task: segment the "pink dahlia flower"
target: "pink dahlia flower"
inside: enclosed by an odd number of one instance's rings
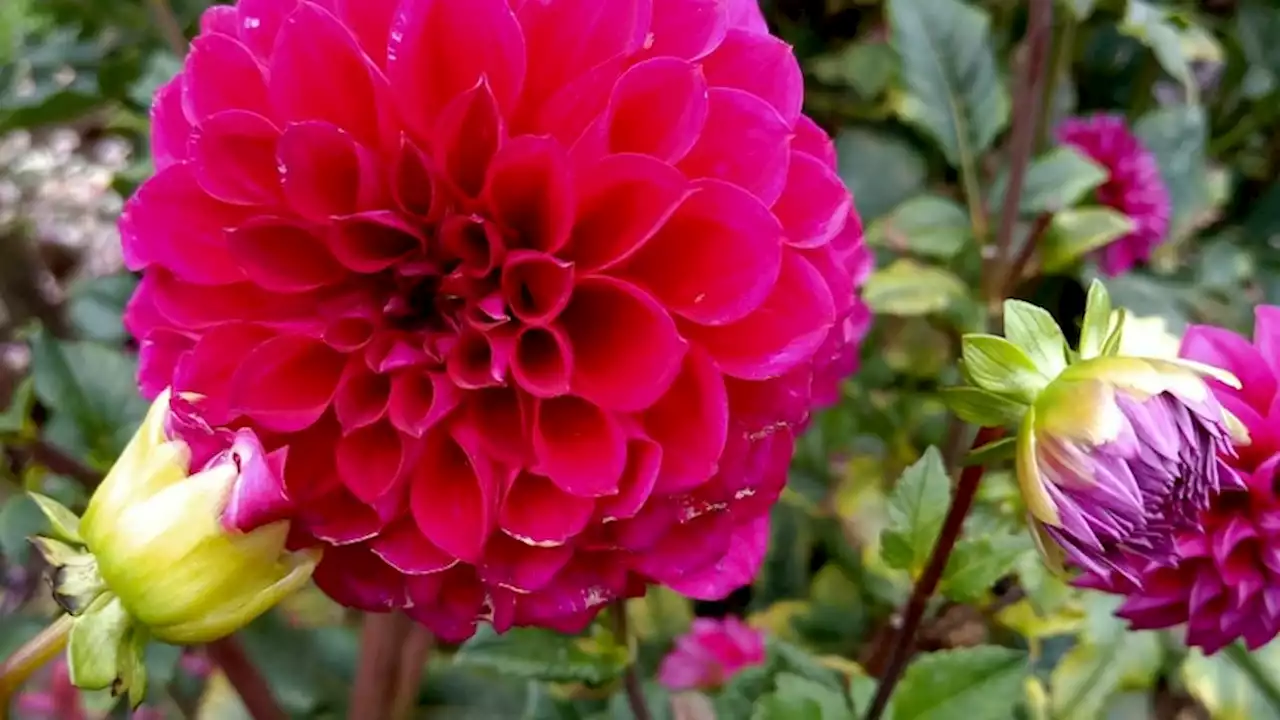
[[[766,658],[765,639],[762,632],[747,626],[734,616],[720,620],[701,618],[695,619],[690,632],[678,639],[673,650],[662,660],[658,675],[659,682],[670,690],[713,689],[720,686],[742,669],[764,663]]]
[[[125,320],[142,344],[140,383],[149,395],[166,386],[204,396],[200,410],[216,425],[248,426],[288,453],[283,480],[295,508],[294,543],[330,545],[314,578],[339,603],[372,611],[404,609],[445,639],[467,638],[480,618],[495,624],[580,629],[607,603],[659,582],[695,598],[717,598],[752,580],[765,549],[768,510],[784,485],[794,435],[852,368],[868,317],[855,292],[869,263],[850,196],[835,172],[833,143],[801,110],[802,76],[789,46],[769,35],[753,0],[242,0],[208,10],[180,74],[156,95],[152,143],[157,172],[130,200],[121,222],[128,263],[145,274]]]
[[[1100,164],[1108,172],[1108,178],[1096,191],[1097,201],[1126,215],[1134,222],[1133,232],[1119,238],[1098,251],[1097,258],[1102,272],[1113,277],[1123,274],[1136,264],[1148,260],[1154,248],[1164,240],[1169,228],[1171,205],[1169,194],[1154,157],[1130,131],[1121,116],[1112,114],[1098,114],[1087,117],[1067,119],[1057,130],[1058,139]]]
[[[60,657],[45,666],[14,700],[16,715],[24,720],[89,720],[96,715],[86,709],[81,692],[71,682],[70,671],[65,657]],[[159,708],[143,705],[132,711],[129,716],[135,720],[164,720],[166,714]],[[105,713],[98,716],[104,717]]]
[[[1215,327],[1193,326],[1185,334],[1181,356],[1227,369],[1241,381],[1241,391],[1214,382],[1214,391],[1220,402],[1247,426],[1251,436],[1251,444],[1237,448],[1239,455],[1224,454],[1221,458],[1238,469],[1246,487],[1222,492],[1200,516],[1199,525],[1177,534],[1175,558],[1147,564],[1139,577],[1131,580],[1120,577],[1085,576],[1081,584],[1128,596],[1117,613],[1137,629],[1154,629],[1185,625],[1187,643],[1212,653],[1241,638],[1251,650],[1267,643],[1280,633],[1280,501],[1275,480],[1280,469],[1280,393],[1280,308],[1265,306],[1257,308],[1253,343],[1230,332]]]

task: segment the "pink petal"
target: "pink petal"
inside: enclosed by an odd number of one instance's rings
[[[360,273],[376,273],[391,267],[421,251],[426,243],[417,227],[407,222],[397,213],[385,210],[362,213],[337,219],[329,236],[328,247],[338,262],[347,269]]]
[[[757,197],[768,207],[778,199],[786,183],[792,133],[786,120],[771,105],[746,91],[713,86],[708,93],[708,107],[705,130],[679,166],[690,178],[717,178],[737,185]]]
[[[473,567],[465,565],[460,565],[442,573],[409,577],[407,583],[411,602],[405,613],[426,626],[436,638],[447,643],[463,642],[475,633],[477,621],[486,601],[486,589],[479,580]]]
[[[1265,413],[1269,407],[1271,398],[1276,395],[1277,381],[1267,362],[1254,346],[1243,338],[1229,330],[1203,325],[1191,325],[1184,334],[1180,352],[1180,356],[1223,369],[1235,375],[1243,386],[1243,390],[1236,390],[1215,382],[1214,384],[1220,395],[1238,396],[1258,411]]]
[[[538,401],[534,423],[533,447],[538,459],[537,471],[546,475],[564,492],[580,497],[591,498],[615,494],[626,463],[626,438],[613,417],[587,401],[572,395]]]
[[[580,280],[560,320],[572,346],[573,362],[571,385],[575,393],[606,408],[625,411],[636,411],[652,405],[673,383],[688,344],[678,333],[675,324],[660,303],[631,284],[605,277],[591,277]]]
[[[370,550],[383,561],[398,571],[407,575],[422,575],[442,572],[456,565],[459,561],[441,550],[423,535],[412,518],[406,517],[392,523],[375,539],[370,542]]]
[[[528,57],[537,59],[528,68],[521,106],[522,114],[544,107],[551,96],[575,79],[613,58],[624,57],[639,49],[646,38],[649,28],[652,0],[614,0],[605,4],[594,0],[559,0],[555,2],[525,2],[518,10],[520,23],[525,32]]]
[[[497,102],[487,81],[482,79],[478,84],[459,95],[443,109],[434,127],[433,138],[434,156],[446,175],[463,194],[473,199],[482,192],[490,163],[505,139],[506,132]],[[417,2],[450,2],[455,0],[413,0]]]
[[[343,483],[362,503],[371,504],[389,492],[405,468],[406,460],[406,450],[399,433],[389,422],[381,421],[355,429],[343,435],[337,445],[335,458],[339,476]]]
[[[196,38],[191,44],[183,73],[183,106],[186,117],[197,126],[212,114],[227,110],[245,110],[262,115],[268,114],[267,91],[262,69],[247,47],[226,35],[214,34]]]
[[[428,158],[406,137],[402,137],[393,163],[392,174],[392,193],[397,207],[405,214],[422,222],[435,222],[444,211],[446,202],[444,190],[437,180],[438,171]]]
[[[414,519],[423,535],[444,551],[468,563],[478,563],[494,522],[494,502],[497,489],[493,485],[493,475],[485,460],[466,449],[441,428],[426,436],[427,443],[422,457],[411,480],[411,507]]]
[[[182,108],[183,76],[179,74],[158,89],[150,112],[151,124],[151,141],[152,159],[157,171],[163,170],[173,164],[186,159],[188,138],[191,132],[191,124],[187,119]]]
[[[139,367],[138,376],[140,390],[146,398],[153,399],[172,383],[175,371],[181,361],[193,346],[193,340],[184,333],[162,328],[159,328],[143,334],[139,346],[138,357]]]
[[[238,30],[240,38],[253,52],[256,57],[263,61],[269,59],[285,20],[300,4],[299,0],[239,0],[235,7],[238,12]]]
[[[456,387],[442,374],[424,374],[416,370],[410,369],[396,373],[392,380],[389,418],[397,428],[418,438],[441,420],[459,403],[460,395]]]
[[[583,530],[590,521],[596,501],[566,493],[546,477],[524,472],[517,476],[507,491],[500,511],[499,524],[503,532],[525,543],[543,545],[564,544]]]
[[[803,101],[803,79],[800,67],[790,46],[779,38],[770,35],[735,29],[729,31],[718,48],[703,60],[702,66],[710,86],[734,88],[746,91],[766,101],[776,109],[788,126],[794,125],[800,115]]]
[[[534,592],[546,586],[573,556],[573,550],[565,546],[549,547],[533,546],[522,543],[502,533],[497,533],[491,537],[484,553],[484,562],[479,569],[479,573],[484,582],[522,592]]]
[[[1254,345],[1272,370],[1272,374],[1280,374],[1280,308],[1268,305],[1259,305],[1255,307]]]
[[[189,163],[168,166],[142,184],[125,205],[120,222],[123,245],[130,269],[139,270],[152,264],[160,265],[183,279],[202,284],[226,284],[243,279],[244,275],[228,250],[223,230],[243,222],[247,215],[246,209],[212,200],[199,186]]]
[[[759,0],[726,0],[730,28],[738,28],[758,33],[768,33],[768,28],[760,8]]]
[[[337,282],[345,276],[346,272],[325,247],[325,243],[305,228],[282,218],[262,217],[247,222],[226,235],[230,251],[250,280],[268,290],[280,292],[297,292],[315,289]]]
[[[817,123],[807,116],[801,115],[795,126],[795,137],[793,141],[793,150],[814,156],[827,167],[834,169],[837,163],[837,158],[834,143],[829,135]]]
[[[271,56],[268,93],[280,119],[284,121],[322,120],[350,132],[361,144],[377,147],[381,139],[380,108],[384,103],[382,89],[386,81],[364,55],[347,29],[331,14],[316,4],[304,2],[288,16],[281,29]]]
[[[369,344],[372,340],[375,328],[371,320],[367,318],[354,317],[335,318],[326,328],[323,335],[325,342],[335,349],[344,352],[353,352],[362,348]]]
[[[657,480],[656,491],[663,494],[681,492],[701,484],[714,475],[725,447],[729,416],[724,379],[711,359],[700,349],[687,354],[680,374],[666,394],[645,413],[646,432],[663,448],[662,463]]]
[[[385,192],[382,179],[383,171],[373,153],[356,142],[351,134],[328,122],[308,121],[288,125],[281,136],[276,153],[282,180],[284,196],[289,206],[306,219],[323,222],[333,216],[347,215],[385,205]]]
[[[400,0],[331,0],[337,15],[356,37],[363,51],[375,65],[383,66],[386,61],[391,27],[397,8],[400,4]]]
[[[549,135],[566,147],[574,147],[587,129],[601,114],[608,104],[618,77],[628,67],[627,56],[618,55],[603,62],[578,76],[555,92],[546,102],[534,103],[531,95],[526,95],[526,106],[533,110],[527,118],[523,115],[517,117],[515,128],[523,132]],[[603,152],[603,133],[596,132],[592,138],[593,152]]]
[[[200,15],[199,30],[199,35],[212,34],[223,34],[234,38],[239,37],[240,17],[235,7],[216,5],[205,9]]]
[[[191,133],[189,151],[197,181],[206,192],[217,200],[233,204],[250,205],[274,204],[280,194],[280,177],[275,157],[275,147],[280,131],[266,118],[247,111],[229,110],[211,115]]]
[[[222,425],[233,419],[229,402],[229,388],[232,380],[247,355],[275,335],[272,331],[253,324],[233,322],[216,326],[203,333],[190,352],[175,369],[172,378],[174,389],[180,392],[191,392],[202,396],[201,413],[210,424]]]
[[[369,612],[383,612],[405,607],[408,603],[404,576],[378,558],[367,545],[328,548],[313,576],[316,585],[330,597],[343,606]]]
[[[343,356],[317,341],[302,336],[280,336],[267,341],[243,359],[243,363],[231,382],[232,407],[255,419],[264,428],[281,432],[294,432],[314,423],[324,412],[332,400],[345,363]]]
[[[620,482],[618,494],[603,498],[599,501],[598,514],[602,522],[607,522],[634,517],[649,498],[654,490],[663,456],[663,449],[660,444],[646,438],[632,438],[627,445],[627,464]]]
[[[467,394],[465,411],[458,424],[456,431],[460,438],[464,436],[477,445],[481,453],[495,462],[517,467],[527,466],[532,452],[529,446],[529,429],[533,411],[530,398],[523,396],[510,385],[477,390]]]
[[[661,57],[639,63],[628,70],[619,78],[603,122],[607,149],[614,153],[636,153],[649,155],[672,164],[684,157],[695,144],[708,119],[709,110],[707,85],[699,66],[676,58]]]
[[[491,89],[497,106],[505,112],[513,107],[523,84],[526,67],[525,40],[515,16],[505,0],[404,0],[397,10],[388,51],[387,73],[404,118],[424,139],[446,106],[457,97],[482,82]]]
[[[731,513],[716,511],[703,514],[675,525],[651,548],[636,558],[635,569],[666,586],[685,575],[705,568],[724,556],[731,546],[734,533],[734,519]]]
[[[458,338],[447,360],[447,369],[449,377],[458,387],[465,389],[474,389],[501,385],[504,379],[514,345],[513,339],[499,337],[468,328]]]
[[[713,564],[686,574],[667,583],[670,588],[689,598],[712,601],[723,599],[736,590],[752,583],[759,572],[766,553],[769,536],[769,520],[767,515],[734,529],[729,548],[725,555]]]
[[[773,208],[773,212],[784,228],[788,243],[795,247],[812,248],[826,244],[843,229],[852,207],[852,198],[839,176],[815,157],[802,152],[793,152],[789,166],[786,186]]]
[[[508,142],[494,157],[488,173],[484,194],[492,219],[513,234],[511,246],[533,248],[547,252],[555,252],[567,241],[574,217],[574,196],[567,160],[561,145],[550,138],[527,136]]]
[[[501,284],[502,292],[507,305],[515,316],[525,323],[531,325],[545,325],[554,320],[568,306],[573,290],[573,265],[536,251],[521,250],[510,254],[502,271]]]
[[[342,377],[339,382],[334,401],[335,415],[345,430],[351,430],[368,425],[384,417],[388,411],[391,395],[391,379],[386,375],[373,372],[359,357],[352,357],[348,361]]]
[[[728,26],[728,18],[723,0],[653,0],[653,45],[647,50],[654,56],[668,55],[690,60],[701,59],[724,41]]]
[[[461,266],[466,273],[476,277],[485,277],[498,267],[505,254],[505,245],[500,231],[494,223],[476,216],[452,215],[443,221],[437,235],[441,249],[451,257],[460,260]]]
[[[154,299],[154,308],[164,319],[177,326],[189,329],[208,328],[225,323],[228,318],[305,332],[318,332],[322,325],[320,319],[315,317],[316,296],[306,294],[281,294],[269,292],[252,283],[212,286],[190,284],[161,269],[153,269],[144,275],[143,282]]]
[[[623,273],[651,292],[668,308],[699,324],[721,325],[743,318],[763,303],[778,279],[782,250],[782,230],[773,214],[757,200],[741,189],[724,182],[708,180],[696,183],[693,192],[665,224],[628,262]]]
[[[570,240],[562,254],[584,270],[605,269],[628,258],[651,237],[676,210],[690,192],[689,183],[680,172],[664,162],[644,155],[619,154],[608,156],[579,176],[578,209]]]
[[[240,472],[227,499],[221,518],[224,526],[235,531],[248,532],[273,522],[289,519],[295,505],[285,493],[283,483],[283,469],[287,448],[267,454],[258,438],[250,429],[238,430],[229,452]]]
[[[328,500],[348,501],[353,508],[363,508],[340,483],[333,461],[333,449],[341,435],[341,429],[331,414],[326,414],[310,426],[290,436],[283,472],[285,492],[299,503],[300,513],[309,521],[324,516],[324,511],[330,509]],[[376,533],[383,525],[379,522],[366,536]],[[352,511],[353,516],[360,514]]]
[[[517,337],[511,370],[518,385],[535,397],[552,397],[565,394],[569,391],[573,365],[571,344],[563,329],[557,326],[543,327],[527,327],[522,329]]]
[[[763,305],[746,317],[729,325],[716,327],[692,327],[688,330],[709,352],[722,372],[735,377],[758,380],[778,376],[812,357],[834,323],[834,303],[829,289],[817,270],[795,251],[784,251],[778,282]]]

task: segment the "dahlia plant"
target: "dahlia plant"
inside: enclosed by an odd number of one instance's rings
[[[116,3],[8,1],[0,16],[0,715],[88,717],[405,717],[875,720],[1151,717],[1267,718],[1280,712],[1280,527],[1276,262],[1270,185],[1280,166],[1270,129],[1278,68],[1264,50],[1280,12],[1258,1],[1203,3],[922,0],[180,0]],[[67,188],[73,206],[95,197],[102,243],[78,221],[24,204]],[[87,161],[130,165],[111,180],[65,147],[108,135],[128,146],[82,153]],[[67,129],[10,137],[13,127],[67,121]],[[57,183],[40,175],[69,152],[75,159]]]

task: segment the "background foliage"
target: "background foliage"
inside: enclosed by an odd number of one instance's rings
[[[959,335],[986,327],[994,295],[982,278],[1007,186],[1014,79],[1026,61],[1026,3],[1019,0],[764,0],[771,27],[796,48],[807,75],[807,111],[835,134],[844,179],[853,191],[878,262],[864,292],[877,317],[860,373],[846,385],[844,400],[803,438],[784,500],[775,511],[770,555],[757,582],[722,603],[693,603],[659,589],[627,606],[645,678],[694,615],[742,614],[772,637],[768,664],[739,675],[713,698],[670,698],[650,679],[643,686],[657,718],[846,719],[864,707],[885,664],[897,613],[937,538],[952,489],[945,469],[968,440],[940,401],[939,388],[955,383]],[[21,490],[37,488],[73,506],[85,500],[85,485],[112,462],[146,409],[134,390],[135,353],[119,322],[134,281],[108,247],[64,242],[38,213],[48,168],[21,158],[72,134],[79,158],[107,138],[129,149],[105,187],[78,202],[115,207],[149,171],[147,106],[155,87],[176,72],[181,36],[193,33],[205,0],[4,0],[0,5],[0,136],[21,150],[0,155],[0,446],[0,652],[8,652],[48,619],[36,557],[22,540],[43,522]],[[1011,294],[1045,306],[1069,329],[1077,323],[1093,268],[1081,255],[1125,231],[1125,219],[1092,203],[1104,173],[1080,154],[1052,146],[1052,128],[1065,115],[1104,110],[1123,113],[1158,160],[1175,208],[1170,238],[1147,268],[1108,284],[1117,303],[1151,319],[1155,332],[1177,333],[1191,321],[1248,330],[1252,305],[1280,298],[1280,6],[1269,0],[1058,0],[1035,155],[1025,180],[1013,242],[1015,252],[1049,214],[1039,272],[1014,284]],[[1228,653],[1208,659],[1186,649],[1174,633],[1127,633],[1111,615],[1117,600],[1068,588],[1042,568],[1022,524],[1016,488],[1008,472],[989,471],[891,709],[896,719],[1279,718],[1280,643],[1245,658]],[[630,653],[602,629],[574,639],[525,629],[500,637],[484,632],[463,647],[433,650],[417,702],[426,718],[629,718],[618,680]],[[356,621],[314,592],[304,593],[245,632],[242,641],[294,717],[339,717],[345,712],[359,654]],[[174,650],[153,652],[151,706],[171,716],[234,718],[244,711],[223,675],[191,672]],[[86,709],[123,715],[107,697],[86,697]]]

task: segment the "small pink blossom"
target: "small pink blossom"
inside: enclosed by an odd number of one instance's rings
[[[670,690],[713,689],[723,684],[742,669],[764,663],[766,656],[764,633],[749,627],[735,617],[727,617],[722,620],[695,618],[690,632],[678,639],[674,648],[663,660],[658,673],[658,680]]]

